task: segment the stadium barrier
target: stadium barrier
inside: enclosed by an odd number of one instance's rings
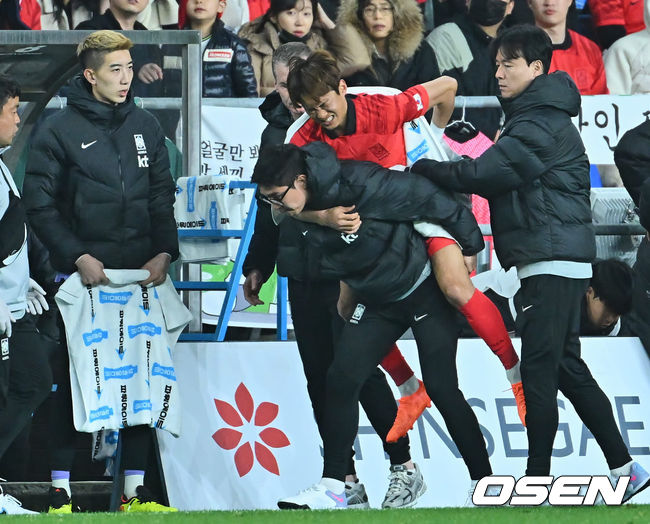
[[[292,342],[226,343],[212,345],[188,343],[177,346],[175,356],[177,376],[181,388],[183,406],[182,435],[177,440],[166,434],[161,435],[160,446],[170,502],[184,510],[215,509],[223,510],[275,508],[277,499],[296,493],[319,480],[322,472],[320,441],[306,389],[306,384],[296,345]],[[518,418],[515,403],[501,365],[480,339],[459,341],[457,358],[460,388],[474,409],[484,435],[494,474],[524,476],[527,452],[526,433]],[[633,457],[648,469],[650,464],[650,360],[637,338],[582,338],[582,355],[611,402],[615,418]],[[464,503],[469,485],[467,470],[448,434],[439,412],[433,407],[426,411],[409,434],[412,457],[422,470],[428,488],[418,507],[458,506]],[[559,421],[552,462],[552,475],[595,475],[608,473],[607,465],[594,439],[578,418],[570,403],[560,394],[558,399]],[[379,442],[362,411],[357,439],[354,444],[357,471],[368,492],[372,507],[379,507],[387,488],[388,461]],[[398,345],[419,377],[417,351],[414,342],[401,340]],[[649,490],[634,499],[634,503],[650,503]],[[519,351],[520,339],[514,339],[515,348]]]

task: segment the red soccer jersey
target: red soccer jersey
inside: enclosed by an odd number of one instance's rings
[[[589,95],[608,94],[602,52],[595,43],[583,36],[569,29],[568,36],[572,42],[568,48],[554,48],[549,72],[560,70],[565,71],[573,79],[581,95]]]
[[[31,30],[41,30],[41,8],[37,0],[20,0],[20,18]]]
[[[406,150],[402,125],[425,114],[429,104],[428,94],[425,89],[418,85],[396,95],[364,94],[348,100],[348,107],[346,127],[346,134],[336,138],[329,137],[319,124],[310,119],[292,136],[291,143],[300,146],[316,141],[321,141],[333,147],[340,159],[367,161],[371,161],[388,168],[397,165],[406,165]]]
[[[644,0],[589,0],[589,8],[592,14],[595,27],[611,25],[620,25],[625,26],[627,35],[639,31],[645,27],[644,14]]]

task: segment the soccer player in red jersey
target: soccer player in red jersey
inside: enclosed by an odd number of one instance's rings
[[[364,94],[355,97],[347,96],[347,88],[333,57],[325,51],[316,51],[307,59],[297,58],[292,60],[287,83],[292,102],[303,106],[310,118],[290,139],[291,143],[301,146],[314,141],[322,141],[333,147],[339,158],[372,161],[385,167],[406,166],[408,161],[403,129],[404,124],[421,116],[433,108],[432,129],[441,135],[452,113],[457,85],[455,80],[446,76],[412,87],[397,95]],[[427,248],[438,284],[448,301],[464,315],[470,325],[498,357],[504,366],[516,400],[520,420],[525,423],[525,403],[519,368],[519,359],[513,347],[498,309],[483,293],[474,288],[469,276],[475,267],[475,257],[465,257],[456,241],[439,226],[425,224],[428,228],[419,230],[426,238]],[[420,381],[420,388],[413,399],[406,397],[401,398],[396,421],[386,440],[394,441],[405,434],[425,408],[421,394],[424,389]],[[395,344],[381,365],[393,376],[393,371],[404,373],[405,362]],[[346,310],[351,298],[343,285],[338,310]]]

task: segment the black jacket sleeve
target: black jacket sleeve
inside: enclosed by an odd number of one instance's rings
[[[411,172],[420,174],[443,187],[458,192],[473,193],[488,198],[509,192],[538,178],[550,168],[541,159],[537,153],[543,149],[551,147],[553,140],[548,134],[532,124],[526,124],[517,136],[504,136],[478,158],[453,161],[438,162],[433,160],[420,160],[411,167]],[[535,136],[534,142],[526,137]]]
[[[241,39],[234,35],[233,46],[234,54],[232,63],[233,71],[233,84],[236,97],[257,97],[257,84],[249,53]]]
[[[58,209],[57,202],[64,197],[66,172],[65,153],[53,129],[46,124],[36,134],[30,151],[23,188],[23,197],[30,225],[55,259],[61,262],[65,268],[74,268],[74,263],[79,256],[88,252],[84,244],[73,231],[67,219]]]
[[[273,272],[276,262],[278,250],[279,233],[279,229],[273,221],[271,214],[271,207],[264,203],[259,203],[257,211],[255,221],[254,231],[243,266],[243,273],[246,277],[252,270],[257,270],[261,272],[263,281],[266,282]]]
[[[368,184],[357,205],[358,211],[362,218],[398,221],[428,221],[436,223],[445,228],[460,243],[464,255],[469,256],[477,253],[483,249],[484,242],[476,221],[468,207],[460,201],[459,196],[443,189],[418,175],[382,169],[377,171],[373,176],[382,177],[373,184]]]
[[[152,257],[161,253],[168,253],[174,261],[179,256],[178,237],[173,207],[175,198],[175,187],[170,170],[169,157],[162,129],[158,126],[158,135],[155,152],[149,168],[149,200],[148,204],[151,222]]]

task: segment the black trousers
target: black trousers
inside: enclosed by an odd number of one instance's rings
[[[44,400],[50,392],[52,383],[52,377],[48,360],[48,343],[42,338],[37,329],[32,315],[27,314],[13,325],[12,334],[8,341],[9,347],[9,363],[8,392],[5,405],[0,411],[0,458],[30,420],[32,413]]]
[[[289,296],[296,339],[307,383],[308,392],[321,438],[325,441],[327,431],[325,417],[326,395],[326,382],[328,371],[335,357],[336,342],[345,324],[338,314],[336,308],[339,292],[339,283],[330,281],[305,282],[289,279]],[[384,374],[375,363],[375,367],[369,374],[354,402],[360,402],[364,409],[372,426],[382,440],[384,449],[389,456],[391,464],[402,464],[410,459],[409,442],[408,437],[402,438],[397,443],[389,444],[384,441],[394,421],[397,409],[394,397]],[[355,474],[352,445],[350,441],[346,454],[345,474]],[[354,430],[355,436],[357,431],[356,426]]]
[[[367,305],[357,323],[347,323],[338,342],[335,357],[327,375],[324,450],[324,477],[342,480],[345,473],[349,449],[354,439],[358,424],[358,399],[364,383],[388,352],[392,344],[411,326],[418,348],[423,379],[428,393],[444,420],[448,430],[468,468],[473,480],[492,474],[485,443],[475,415],[458,387],[456,363],[457,335],[454,309],[449,305],[439,289],[434,278],[430,277],[405,299],[394,303],[378,305]]]
[[[61,343],[58,351],[51,359],[54,381],[57,386],[52,398],[50,411],[48,419],[49,425],[49,437],[48,442],[50,470],[71,471],[75,457],[77,432],[73,423],[72,399],[69,370],[69,361],[64,326],[59,314],[60,339]],[[121,470],[146,470],[152,439],[152,428],[142,425],[130,427],[120,430],[120,438],[122,442]]]
[[[520,293],[523,312],[517,316],[517,327],[522,339],[521,372],[527,408],[526,420],[529,449],[527,475],[545,476],[550,473],[552,448],[558,425],[557,393],[559,389],[573,405],[578,415],[594,436],[611,468],[619,467],[631,460],[630,456],[615,422],[610,402],[592,376],[585,362],[581,359],[579,335],[581,302],[588,285],[589,279],[573,279],[550,275],[538,275],[522,279]]]

